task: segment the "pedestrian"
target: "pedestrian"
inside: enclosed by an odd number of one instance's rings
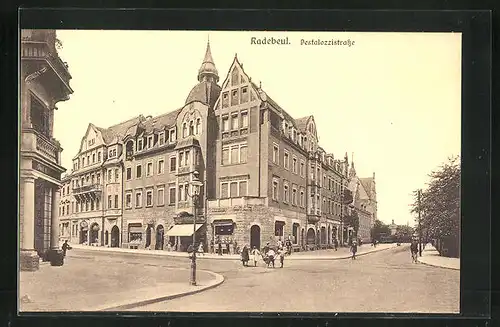
[[[281,239],[282,238],[279,238],[277,244],[277,246],[278,250],[283,248],[283,243]]]
[[[285,253],[284,249],[283,248],[278,250],[278,254],[280,258],[280,268],[283,268],[284,263]]]
[[[418,263],[418,256],[417,258],[418,250],[418,244],[416,240],[412,240],[410,247],[410,249],[412,257],[412,262],[414,263]]]
[[[220,240],[218,240],[218,255],[222,256],[222,241]]]
[[[62,246],[63,256],[64,258],[66,255],[67,250],[71,250],[73,248],[68,244],[68,240],[65,240]]]
[[[247,246],[248,245],[245,245],[242,250],[241,253],[241,260],[243,264],[243,266],[248,266],[249,256],[249,250]]]
[[[235,241],[233,241],[233,250],[234,254],[238,254],[239,250],[238,252],[237,242]]]
[[[291,238],[287,239],[286,244],[287,251],[285,252],[289,255],[293,254],[292,253],[292,243],[290,239]]]
[[[266,255],[268,252],[270,248],[270,244],[268,241],[263,249],[263,253]]]
[[[352,260],[355,260],[356,258],[357,247],[357,243],[356,241],[352,241],[351,248],[352,256]]]
[[[254,267],[256,267],[258,259],[261,255],[260,251],[258,250],[256,246],[254,246],[251,252],[251,253],[253,257]]]
[[[226,250],[227,254],[230,254],[230,240],[228,239],[226,239]]]
[[[336,237],[334,240],[334,246],[336,252],[338,249],[339,242],[338,241]]]
[[[272,267],[275,268],[275,259],[276,253],[273,248],[268,248],[270,249],[266,252],[267,262],[267,267],[269,267],[272,263]]]
[[[198,248],[198,253],[201,253],[204,257],[204,249],[203,244],[201,241]]]

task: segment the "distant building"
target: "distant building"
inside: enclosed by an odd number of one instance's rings
[[[393,222],[395,221],[393,220],[392,219],[392,223],[388,226],[391,232],[391,235],[395,235],[397,232],[399,228],[399,226]]]
[[[358,178],[354,165],[354,161],[352,158],[349,174],[349,189],[352,191],[354,200],[352,206],[357,211],[359,219],[359,226],[358,237],[362,239],[364,243],[371,241],[371,230],[377,218],[377,206],[376,193],[375,172],[371,178]]]
[[[61,165],[61,153],[63,149],[58,141],[53,137],[54,125],[54,111],[58,102],[68,100],[73,91],[69,84],[71,76],[68,70],[68,65],[59,58],[56,48],[56,30],[40,30],[22,29],[21,34],[20,101],[21,111],[20,174],[19,192],[20,196],[19,220],[20,226],[20,270],[37,270],[39,266],[39,257],[45,257],[48,251],[58,249],[58,228],[59,188],[61,184],[61,174],[66,170]]]

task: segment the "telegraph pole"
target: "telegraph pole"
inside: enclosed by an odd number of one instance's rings
[[[422,232],[421,225],[421,189],[419,189],[417,193],[418,209],[418,217],[419,235],[419,256],[422,256],[422,241],[421,236]]]

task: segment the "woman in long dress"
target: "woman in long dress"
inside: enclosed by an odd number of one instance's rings
[[[243,264],[243,266],[248,266],[249,256],[249,250],[247,246],[245,245],[242,250],[241,253],[241,260]]]

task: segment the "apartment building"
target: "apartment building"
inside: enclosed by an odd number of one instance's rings
[[[185,102],[180,108],[156,117],[138,117],[110,128],[106,132],[91,124],[75,162],[73,177],[74,187],[93,185],[93,177],[100,170],[103,185],[86,190],[79,200],[91,203],[85,211],[86,217],[78,222],[80,241],[91,244],[108,245],[106,233],[119,229],[120,245],[127,248],[164,249],[169,242],[176,250],[183,251],[191,244],[194,230],[197,242],[202,242],[207,249],[219,240],[242,246],[246,244],[258,247],[287,238],[291,238],[295,250],[315,249],[330,246],[335,238],[348,237],[348,227],[342,225],[342,217],[349,211],[345,198],[352,198],[349,182],[349,165],[347,156],[338,159],[320,147],[314,116],[295,119],[282,108],[259,86],[253,83],[236,56],[223,82],[219,86],[219,76],[208,43],[206,52],[197,76],[198,81],[188,94]],[[98,149],[105,149],[106,157],[89,168],[81,166],[95,164],[88,161]],[[195,177],[203,183],[198,201],[194,202],[192,184]],[[92,206],[92,200],[104,202],[102,207]],[[111,211],[118,217],[114,226],[110,215]],[[81,232],[95,229],[101,233],[87,234]],[[123,197],[114,198],[120,189]],[[102,139],[101,134],[109,135],[108,140]],[[109,153],[116,148],[116,156]]]
[[[100,246],[119,247],[121,243],[122,219],[123,161],[124,153],[123,136],[129,128],[142,120],[142,115],[108,128],[100,128],[91,123],[81,141],[80,148],[77,154],[73,159],[73,169],[65,178],[61,191],[64,195],[60,202],[61,218],[61,225],[66,227],[65,232],[60,234],[60,240],[68,240],[73,243]]]

